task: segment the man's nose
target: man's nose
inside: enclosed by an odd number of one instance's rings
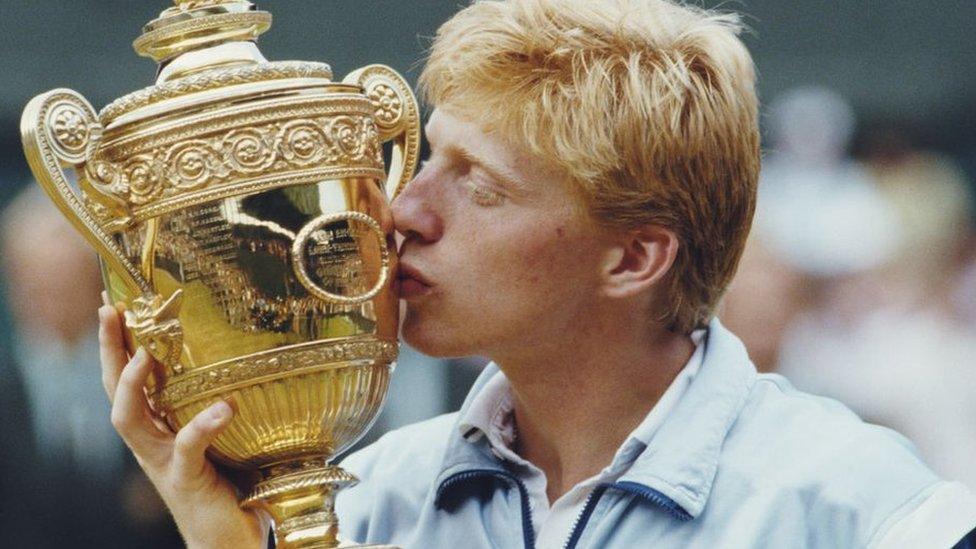
[[[441,238],[443,230],[443,221],[436,211],[436,196],[433,192],[434,185],[431,177],[422,170],[412,181],[405,185],[402,191],[392,203],[391,208],[396,230],[408,239],[415,238],[423,241],[432,242]]]

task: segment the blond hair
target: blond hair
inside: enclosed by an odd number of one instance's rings
[[[440,27],[420,79],[421,91],[430,104],[449,107],[466,118],[518,140],[534,154],[564,169],[592,217],[603,225],[630,229],[651,223],[673,229],[679,240],[679,252],[668,278],[667,308],[659,317],[671,330],[684,333],[705,325],[735,271],[751,223],[760,161],[754,65],[738,35],[742,27],[737,16],[658,0],[478,0]]]

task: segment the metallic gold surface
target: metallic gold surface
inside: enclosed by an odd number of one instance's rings
[[[217,399],[229,400],[237,410],[234,421],[212,444],[210,457],[227,466],[261,471],[262,479],[241,504],[268,512],[274,518],[279,548],[335,547],[338,528],[333,507],[335,493],[356,480],[327,461],[363,435],[382,407],[397,349],[398,300],[391,282],[396,265],[387,192],[396,193],[415,172],[419,149],[419,115],[415,98],[403,78],[387,66],[369,65],[334,83],[328,64],[303,62],[267,62],[252,41],[270,26],[271,16],[243,0],[178,1],[148,25],[134,45],[138,52],[162,63],[157,83],[113,102],[99,114],[78,93],[60,88],[39,96],[26,106],[21,124],[26,157],[40,185],[99,253],[111,299],[125,304],[128,344],[144,346],[159,362],[146,388],[151,407],[176,431]],[[382,142],[393,142],[390,166],[383,166]],[[62,169],[74,168],[77,185]]]

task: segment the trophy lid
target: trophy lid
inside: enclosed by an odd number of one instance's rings
[[[132,43],[138,55],[151,58],[159,64],[156,82],[153,86],[125,95],[106,106],[99,114],[100,121],[108,130],[140,120],[239,96],[312,85],[331,84],[332,72],[329,64],[300,61],[268,62],[256,45],[257,38],[271,27],[272,14],[257,9],[251,2],[244,0],[175,0],[175,5],[164,10],[159,17],[144,26],[142,35]]]

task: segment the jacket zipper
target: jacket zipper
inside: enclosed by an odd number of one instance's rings
[[[460,472],[450,477],[443,482],[439,490],[438,499],[444,489],[455,484],[481,477],[495,477],[502,478],[516,485],[519,491],[521,507],[524,545],[526,549],[535,549],[535,535],[532,523],[532,518],[527,489],[522,481],[512,474],[503,471],[487,469]]]
[[[600,499],[609,488],[614,488],[646,500],[660,507],[679,520],[687,521],[693,518],[688,512],[668,497],[653,489],[638,483],[624,481],[610,484],[604,483],[595,487],[588,497],[581,512],[576,519],[564,549],[575,549]],[[438,501],[445,489],[462,482],[481,477],[495,477],[504,479],[518,487],[520,497],[524,545],[526,549],[535,549],[535,536],[528,493],[524,483],[515,475],[504,471],[489,469],[480,469],[461,472],[451,476],[442,482],[437,494]]]
[[[599,499],[610,485],[608,484],[599,484],[589,495],[579,516],[577,517],[564,549],[575,549],[575,548],[590,517],[594,511]]]
[[[590,494],[580,514],[577,518],[564,549],[575,549],[590,518],[594,511],[599,500],[608,488],[613,488],[640,497],[662,508],[674,517],[683,521],[691,520],[692,516],[668,497],[657,491],[637,483],[624,481],[611,484],[600,484]]]
[[[638,483],[626,481],[614,483],[612,487],[621,491],[633,494],[646,500],[664,509],[675,518],[682,521],[687,521],[692,520],[692,516],[680,506],[671,499],[658,491]]]

